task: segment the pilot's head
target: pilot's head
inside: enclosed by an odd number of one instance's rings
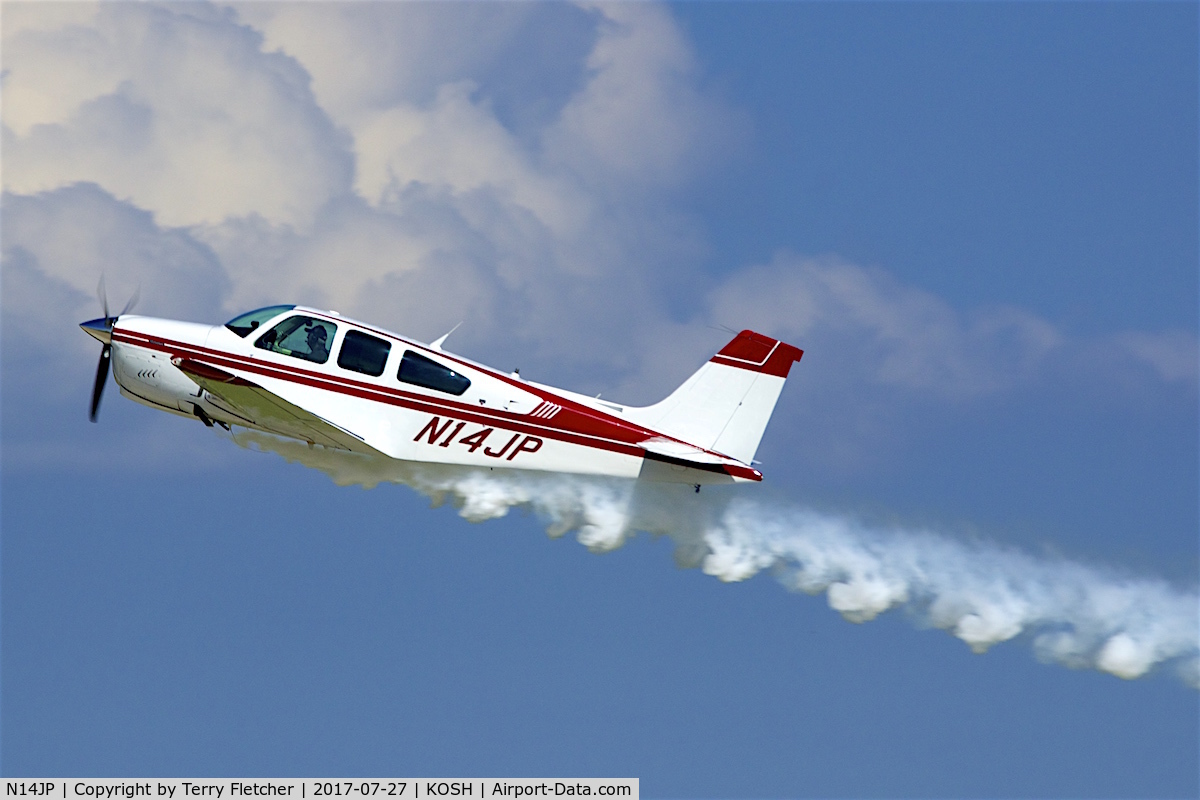
[[[318,347],[325,348],[327,341],[327,333],[323,326],[315,325],[307,330],[307,340],[310,350]]]

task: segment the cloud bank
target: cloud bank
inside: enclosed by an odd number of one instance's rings
[[[920,402],[960,402],[1044,379],[1066,362],[1095,373],[1097,347],[1119,354],[1115,368],[1196,394],[1197,338],[1189,331],[1127,331],[1100,341],[1080,341],[1051,321],[1011,306],[962,311],[880,269],[789,253],[696,280],[707,247],[697,221],[677,212],[676,198],[747,136],[742,112],[706,92],[688,41],[665,8],[651,5],[248,4],[6,6],[3,31],[4,261],[59,287],[58,303],[27,304],[16,282],[4,292],[5,313],[35,313],[70,337],[58,314],[76,315],[102,271],[115,289],[143,285],[142,312],[215,321],[253,306],[292,300],[336,309],[426,339],[466,319],[455,346],[486,361],[519,359],[549,379],[594,382],[579,388],[622,393],[629,402],[651,401],[668,391],[721,342],[706,326],[756,327],[819,352],[835,353],[852,386],[894,391]],[[114,219],[138,215],[138,247],[94,247],[106,237],[117,243]]]

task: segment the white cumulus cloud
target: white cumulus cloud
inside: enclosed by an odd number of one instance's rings
[[[329,197],[345,191],[352,177],[352,160],[346,142],[313,99],[307,72],[288,56],[262,52],[260,34],[237,23],[231,14],[206,5],[101,4],[89,13],[65,20],[52,8],[45,13],[61,27],[33,24],[43,5],[17,11],[18,24],[9,27],[10,10],[6,7],[4,33],[4,189],[27,195],[87,180],[152,212],[163,225],[176,226],[217,222],[228,217],[255,214],[280,224],[304,226]]]

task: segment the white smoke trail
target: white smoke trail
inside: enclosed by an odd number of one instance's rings
[[[798,508],[782,508],[751,500],[736,492],[711,492],[698,498],[686,487],[620,480],[514,471],[489,471],[379,460],[240,430],[232,436],[239,445],[269,451],[328,473],[338,485],[358,484],[371,488],[384,481],[408,485],[439,503],[450,499],[465,519],[476,522],[502,517],[513,507],[528,507],[549,522],[548,534],[556,537],[575,530],[580,542],[594,551],[613,550],[638,531],[668,535],[676,542],[676,560],[725,581],[741,581],[770,568],[788,589],[826,595],[830,606],[852,622],[867,622],[888,609],[903,607],[921,623],[945,629],[979,652],[1023,634],[1029,637],[1037,657],[1075,668],[1093,668],[1127,679],[1141,677],[1160,664],[1172,667],[1186,684],[1200,690],[1200,596],[1157,579],[1128,577],[1068,561],[1034,557],[1023,552],[984,544],[967,544],[931,532],[870,527],[852,519]]]

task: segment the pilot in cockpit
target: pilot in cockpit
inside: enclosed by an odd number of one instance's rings
[[[314,323],[307,331],[306,341],[312,360],[322,363],[329,357],[329,351],[327,339],[328,335],[324,327],[318,323]]]

